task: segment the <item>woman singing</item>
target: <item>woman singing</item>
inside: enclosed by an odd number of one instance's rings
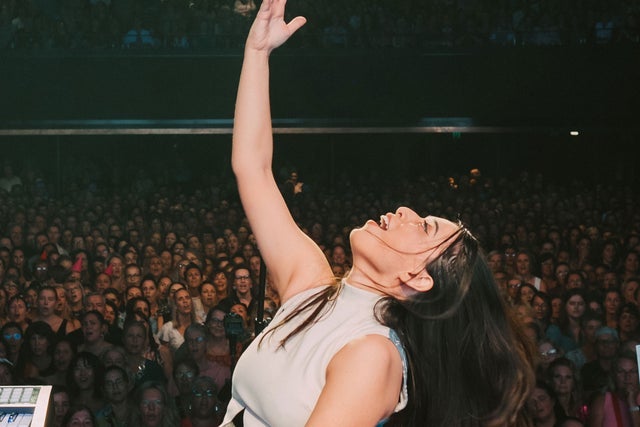
[[[353,266],[344,281],[337,283],[324,253],[293,221],[272,174],[272,136],[269,94],[269,55],[307,21],[299,16],[287,24],[284,20],[285,0],[264,0],[248,36],[236,104],[232,154],[232,164],[244,208],[282,305],[268,327],[245,350],[234,372],[232,398],[223,424],[228,423],[243,410],[244,426],[374,426],[378,425],[437,426],[499,426],[524,424],[521,409],[534,382],[530,350],[520,332],[513,328],[475,238],[461,225],[433,216],[422,217],[406,207],[382,216],[379,222],[370,221],[350,234]]]

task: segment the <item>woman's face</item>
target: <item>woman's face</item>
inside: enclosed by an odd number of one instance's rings
[[[82,391],[89,391],[93,392],[94,382],[95,384],[94,369],[87,362],[86,360],[79,360],[77,364],[73,367],[73,378],[78,388]]]
[[[222,293],[226,292],[228,285],[227,276],[222,272],[217,272],[213,279],[213,284],[216,289],[217,293]]]
[[[177,311],[181,314],[190,314],[192,310],[192,299],[188,291],[184,289],[179,289],[174,295],[174,303],[175,301]]]
[[[554,389],[558,395],[565,395],[570,393],[573,391],[575,384],[575,379],[572,371],[569,367],[560,365],[554,368],[552,375],[552,385]]]
[[[9,309],[9,320],[17,323],[21,324],[27,320],[27,309],[26,305],[24,301],[20,299],[16,299],[11,302]]]
[[[189,352],[191,356],[194,360],[200,360],[205,357],[206,349],[206,339],[203,333],[198,331],[190,331],[185,334],[185,340],[187,344]]]
[[[214,286],[210,283],[205,283],[201,286],[200,295],[203,306],[204,305],[207,307],[212,307],[216,302],[216,291]]]
[[[156,277],[162,274],[164,266],[161,258],[157,256],[153,256],[150,260],[149,265],[149,271],[152,275]]]
[[[624,263],[624,265],[625,271],[629,272],[634,273],[638,271],[639,263],[638,255],[634,253],[629,253],[626,257]]]
[[[45,356],[49,345],[50,344],[46,336],[35,334],[30,337],[29,343],[32,352],[34,356]]]
[[[171,270],[173,262],[173,256],[171,252],[167,251],[163,251],[162,253],[161,251],[160,257],[162,264],[163,270],[164,272],[168,272]]]
[[[192,289],[197,289],[200,285],[202,282],[202,275],[199,269],[193,268],[187,269],[185,274],[188,287]]]
[[[165,247],[170,249],[177,240],[177,238],[175,234],[171,232],[170,232],[166,234],[165,239]]]
[[[248,315],[247,310],[245,306],[241,304],[235,304],[230,308],[230,312],[238,315],[246,322],[248,318]]]
[[[527,408],[533,419],[539,423],[552,419],[554,416],[553,408],[555,403],[543,388],[535,388],[527,403]]]
[[[521,253],[516,256],[516,267],[518,274],[523,275],[527,275],[527,277],[530,273],[530,259],[528,255],[523,253]]]
[[[87,315],[83,318],[81,326],[85,342],[90,343],[94,343],[104,337],[104,332],[105,332],[99,318],[93,313]]]
[[[113,325],[116,317],[116,314],[112,306],[108,304],[105,304],[104,313],[104,318],[106,322],[110,325]]]
[[[54,350],[53,357],[53,361],[55,368],[59,371],[66,371],[69,367],[70,363],[74,356],[73,351],[69,343],[65,341],[60,341],[56,346]]]
[[[628,302],[636,303],[635,294],[635,293],[639,286],[639,283],[635,281],[628,281],[624,289],[624,299]]]
[[[155,283],[151,280],[146,280],[142,282],[141,287],[142,293],[145,299],[146,299],[151,302],[155,302],[157,297],[157,288]]]
[[[561,311],[562,307],[562,299],[558,297],[551,299],[551,304],[552,318],[558,319],[560,316]]]
[[[161,425],[164,408],[164,404],[161,392],[154,388],[149,388],[142,393],[142,397],[139,409],[142,416],[142,423],[144,427],[155,427]]]
[[[493,254],[488,258],[487,262],[492,272],[496,273],[495,272],[502,268],[502,257],[501,255],[496,253],[497,254]]]
[[[103,292],[103,291],[111,286],[111,280],[109,276],[107,274],[101,273],[96,278],[95,282],[95,286],[98,292]]]
[[[81,409],[72,415],[69,421],[68,427],[93,427],[94,425],[92,420],[91,415],[86,409]]]
[[[172,249],[173,253],[176,254],[183,256],[185,251],[185,247],[183,243],[179,242],[175,243]]]
[[[128,301],[134,298],[141,297],[142,297],[142,292],[139,287],[134,286],[130,286],[126,291],[125,297],[126,301]]]
[[[70,398],[67,392],[63,391],[64,392],[58,392],[53,394],[53,401],[54,415],[56,422],[59,422],[55,425],[61,425],[62,420],[66,414],[70,407]]]
[[[57,304],[58,304],[56,292],[49,289],[45,289],[40,292],[38,298],[38,311],[41,316],[46,317],[54,314]],[[62,294],[64,294],[64,289],[60,288],[62,290]]]
[[[619,328],[620,332],[623,332],[629,334],[634,333],[637,329],[639,324],[639,320],[633,313],[623,310],[619,318]]]
[[[544,299],[538,296],[533,298],[532,302],[532,306],[534,310],[535,316],[537,320],[544,320],[547,316],[550,308],[549,307]]]
[[[126,331],[123,338],[124,342],[124,346],[128,353],[136,355],[140,355],[145,349],[146,336],[146,332],[145,328],[140,325],[132,325]]]
[[[37,307],[37,301],[38,295],[36,290],[31,288],[25,292],[24,298],[28,306],[28,307],[32,308]]]
[[[23,341],[23,336],[22,332],[19,328],[13,327],[7,327],[4,331],[4,338],[7,343],[9,351],[14,354],[19,350],[21,345]]]
[[[61,287],[56,287],[55,290],[57,298],[56,310],[60,311],[60,312],[64,310],[67,306],[67,301],[65,289]]]
[[[213,337],[218,338],[225,337],[224,321],[225,313],[219,310],[216,310],[212,312],[210,317],[206,325],[210,332]]]
[[[214,388],[210,386],[208,382],[200,380],[196,380],[193,385],[192,394],[192,413],[195,418],[200,419],[210,419],[214,416],[216,408],[216,396]]]
[[[119,258],[115,257],[110,260],[109,266],[112,268],[112,277],[119,279],[122,275],[124,266],[123,261]]]
[[[444,252],[448,248],[450,241],[461,231],[459,226],[447,220],[431,216],[423,218],[411,209],[401,207],[394,213],[389,213],[381,217],[380,223],[370,220],[362,227],[351,231],[351,244],[354,261],[354,268],[351,272],[360,271],[380,283],[396,283],[402,280],[407,281],[406,275],[414,275],[424,270],[425,266]],[[431,288],[432,282],[426,281],[410,281],[418,286],[423,285],[420,290],[427,290]]]
[[[15,249],[12,256],[12,261],[14,265],[18,268],[22,268],[24,264],[24,252],[19,249]]]
[[[534,290],[527,286],[523,286],[520,291],[521,301],[528,304],[532,304],[531,303],[535,294]]]
[[[145,301],[139,300],[135,302],[133,309],[134,312],[140,311],[141,312],[148,318],[150,315],[150,311],[148,303]]]
[[[605,310],[608,315],[615,315],[620,307],[621,301],[619,294],[616,292],[608,292],[605,296],[604,302],[604,306]]]
[[[556,279],[561,283],[565,283],[565,281],[567,277],[569,272],[569,268],[568,266],[563,264],[556,267],[555,271]]]
[[[174,375],[176,384],[178,391],[182,394],[190,393],[192,388],[193,381],[195,377],[195,372],[188,366],[184,364],[179,364],[176,368]]]
[[[577,319],[581,318],[585,311],[586,307],[584,299],[579,295],[572,295],[568,300],[565,308],[568,316],[572,318]]]
[[[621,391],[630,392],[635,394],[638,390],[638,369],[635,362],[626,358],[621,358],[618,362],[617,370],[614,372],[615,378],[616,388]]]
[[[114,370],[110,370],[105,374],[104,383],[105,398],[112,403],[120,403],[125,401],[127,397],[128,385],[126,378],[123,377],[121,372]]]
[[[541,268],[541,273],[543,277],[553,277],[554,275],[554,261],[551,259],[547,259],[540,264]]]

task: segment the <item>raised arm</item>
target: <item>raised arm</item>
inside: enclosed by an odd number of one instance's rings
[[[272,166],[273,143],[269,97],[269,56],[271,51],[283,43],[306,22],[305,18],[297,17],[287,24],[284,20],[285,0],[264,0],[250,31],[245,47],[245,53],[236,102],[232,152],[232,165],[244,209],[258,242],[259,249],[282,301],[303,290],[330,281],[332,277],[331,269],[319,247],[299,229],[290,214],[273,176]]]

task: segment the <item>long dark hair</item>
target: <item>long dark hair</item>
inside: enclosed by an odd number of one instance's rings
[[[409,364],[409,402],[407,407],[389,419],[390,426],[519,426],[528,424],[522,409],[535,380],[533,368],[533,349],[522,329],[509,314],[477,241],[467,230],[463,229],[460,234],[445,252],[426,267],[434,282],[432,289],[406,301],[398,301],[388,297],[377,305],[377,314],[381,322],[396,330],[406,350]]]

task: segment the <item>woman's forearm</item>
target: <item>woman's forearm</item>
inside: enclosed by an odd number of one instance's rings
[[[233,136],[232,157],[232,165],[234,172],[239,179],[245,174],[249,174],[258,171],[271,171],[273,144],[269,98],[269,54],[264,51],[259,51],[247,48],[245,54],[236,101]]]

